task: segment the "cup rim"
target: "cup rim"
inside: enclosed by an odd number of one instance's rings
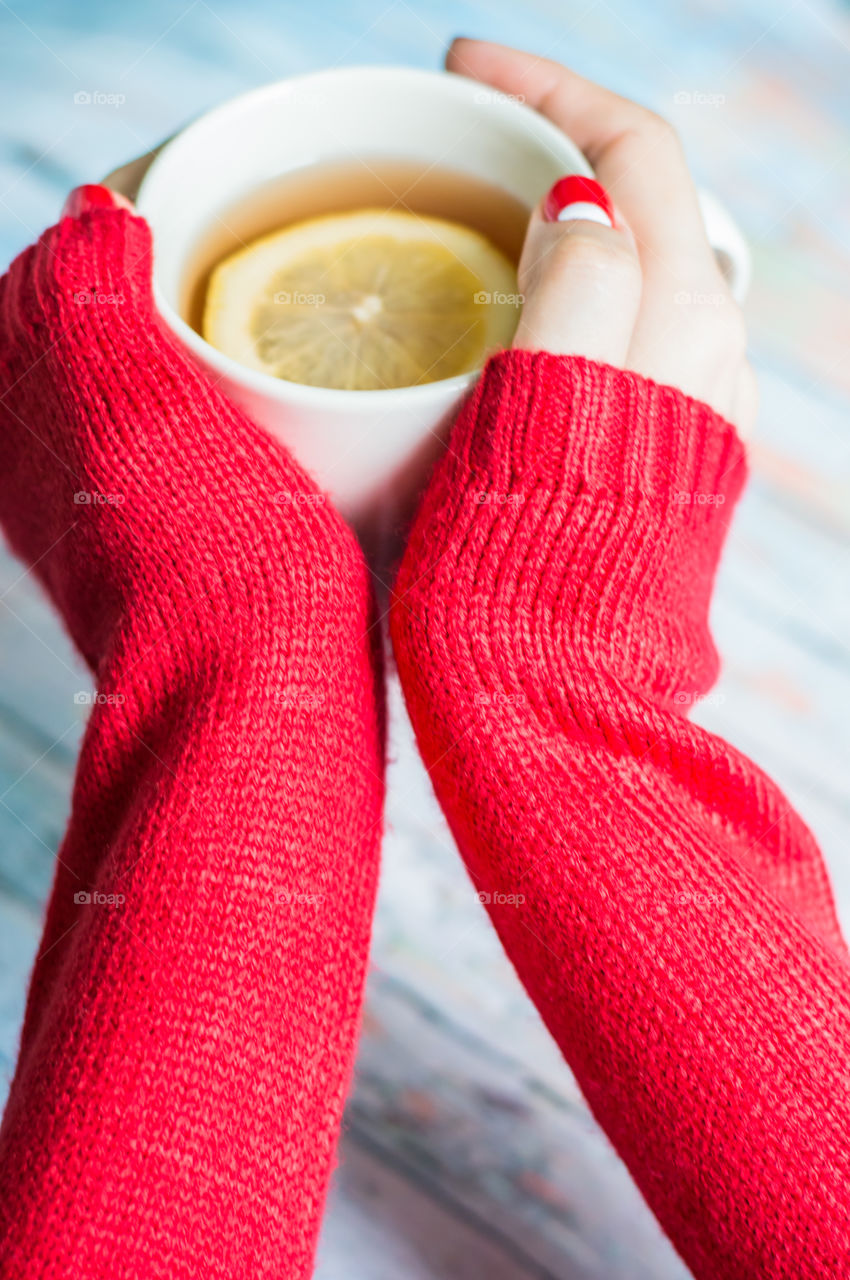
[[[196,134],[215,126],[219,118],[236,116],[299,85],[331,79],[358,81],[367,77],[371,88],[376,81],[417,80],[439,87],[441,92],[468,100],[473,93],[492,93],[494,106],[511,114],[520,112],[529,128],[547,149],[564,155],[565,171],[590,173],[588,162],[573,142],[554,124],[524,103],[508,97],[495,89],[458,73],[397,65],[357,64],[288,76],[226,99],[191,121],[166,144],[146,172],[137,193],[136,209],[142,217],[156,195],[168,162],[192,143]],[[245,366],[213,347],[184,320],[162,293],[156,277],[156,257],[154,245],[153,292],[156,307],[168,326],[195,355],[220,374],[260,394],[290,404],[327,407],[330,399],[336,409],[344,410],[348,401],[352,408],[390,411],[396,399],[408,404],[455,398],[479,376],[480,369],[419,385],[365,390],[326,388],[284,380]]]

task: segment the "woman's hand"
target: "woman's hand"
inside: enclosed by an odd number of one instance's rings
[[[604,189],[559,182],[533,217],[519,274],[526,301],[514,349],[493,355],[457,416],[447,451],[430,480],[395,586],[390,628],[402,687],[427,772],[462,855],[505,948],[596,1117],[692,1275],[700,1279],[850,1276],[846,1188],[850,1175],[850,1007],[847,960],[823,859],[811,834],[775,785],[741,754],[688,720],[718,673],[707,617],[718,558],[746,469],[738,433],[716,411],[748,430],[755,406],[741,320],[713,260],[678,144],[665,124],[549,63],[489,45],[461,40],[451,50],[448,65],[524,98],[570,131],[617,203],[611,220]]]
[[[543,202],[533,213],[519,269],[519,285],[525,299],[514,347],[577,355],[634,371],[704,401],[733,423],[744,438],[752,432],[757,404],[755,378],[746,358],[746,333],[742,313],[734,301],[707,238],[696,193],[678,137],[672,127],[659,116],[584,79],[554,62],[485,41],[455,39],[447,56],[447,68],[519,97],[560,126],[583,151],[615,207],[615,228],[582,219],[562,222],[547,219]]]

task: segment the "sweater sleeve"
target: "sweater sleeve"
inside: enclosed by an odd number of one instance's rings
[[[199,1276],[300,1280],[309,1274],[355,1048],[377,877],[383,783],[383,729],[369,575],[355,541],[322,494],[287,454],[220,395],[158,323],[150,292],[150,235],[144,223],[124,212],[95,212],[52,228],[0,279],[0,519],[13,548],[40,579],[95,676],[97,689],[80,756],[72,805],[29,992],[18,1061],[0,1134],[0,1272],[10,1280],[193,1280]]]
[[[492,359],[458,417],[446,454],[430,482],[395,588],[392,623],[396,660],[423,758],[477,890],[518,973],[573,1070],[586,1098],[665,1230],[697,1278],[850,1277],[850,1222],[845,1203],[850,1174],[850,974],[824,865],[810,832],[771,780],[736,749],[690,722],[687,712],[712,683],[718,666],[706,619],[717,559],[746,468],[735,431],[703,404],[632,374],[573,357],[507,351]]]

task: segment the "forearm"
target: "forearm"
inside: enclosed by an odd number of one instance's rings
[[[231,708],[193,680],[182,694],[166,695],[160,710],[107,706],[94,710],[77,773],[72,821],[62,845],[0,1145],[4,1210],[0,1215],[0,1251],[10,1276],[97,1275],[136,1275],[167,1263],[175,1277],[224,1254],[234,1275],[308,1275],[354,1052],[368,952],[380,836],[381,756],[379,728],[365,698],[374,688],[374,673],[339,669],[316,705],[302,698],[300,674],[259,648],[263,679],[242,688],[247,702]],[[120,664],[100,690],[127,689],[130,667]],[[56,1240],[69,1220],[78,1225],[67,1251],[57,1249]],[[223,663],[218,676],[226,685],[231,673]]]
[[[221,398],[158,329],[148,293],[149,239],[140,221],[107,213],[54,229],[0,281],[4,348],[0,482],[0,517],[14,548],[41,578],[97,677],[98,693],[81,752],[71,813],[29,996],[19,1060],[0,1136],[0,1247],[8,1276],[32,1278],[228,1275],[308,1276],[352,1058],[367,957],[381,824],[383,729],[368,572],[350,534],[292,459]],[[73,306],[85,281],[123,299],[127,310]],[[284,490],[303,499],[284,506],[273,499]],[[99,499],[74,504],[80,491]]]
[[[455,428],[447,459],[432,483],[398,583],[393,636],[406,697],[426,762],[478,890],[491,895],[490,912],[511,957],[572,1067],[591,1105],[682,1254],[699,1276],[843,1274],[849,1244],[838,1206],[846,1173],[847,973],[825,872],[811,836],[769,780],[730,747],[691,725],[680,712],[712,679],[717,664],[706,627],[708,598],[724,527],[740,484],[742,463],[732,432],[694,403],[589,363],[515,354],[497,358]],[[811,1217],[815,1184],[834,1209]]]

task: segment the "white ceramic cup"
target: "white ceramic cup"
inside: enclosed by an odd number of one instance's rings
[[[409,513],[416,493],[445,438],[459,400],[478,375],[471,373],[415,387],[360,391],[326,389],[284,381],[246,368],[211,347],[187,324],[178,311],[186,265],[215,215],[251,190],[290,170],[321,162],[384,157],[456,169],[499,185],[532,207],[560,175],[592,173],[580,150],[555,126],[527,106],[463,76],[398,67],[363,67],[326,70],[275,83],[223,103],[191,124],[166,145],[146,172],[135,203],[154,233],[154,297],[166,323],[220,386],[252,419],[283,441],[352,523],[375,561]],[[747,289],[750,266],[746,244],[728,214],[712,197],[703,196],[703,211],[709,236],[739,299]]]

